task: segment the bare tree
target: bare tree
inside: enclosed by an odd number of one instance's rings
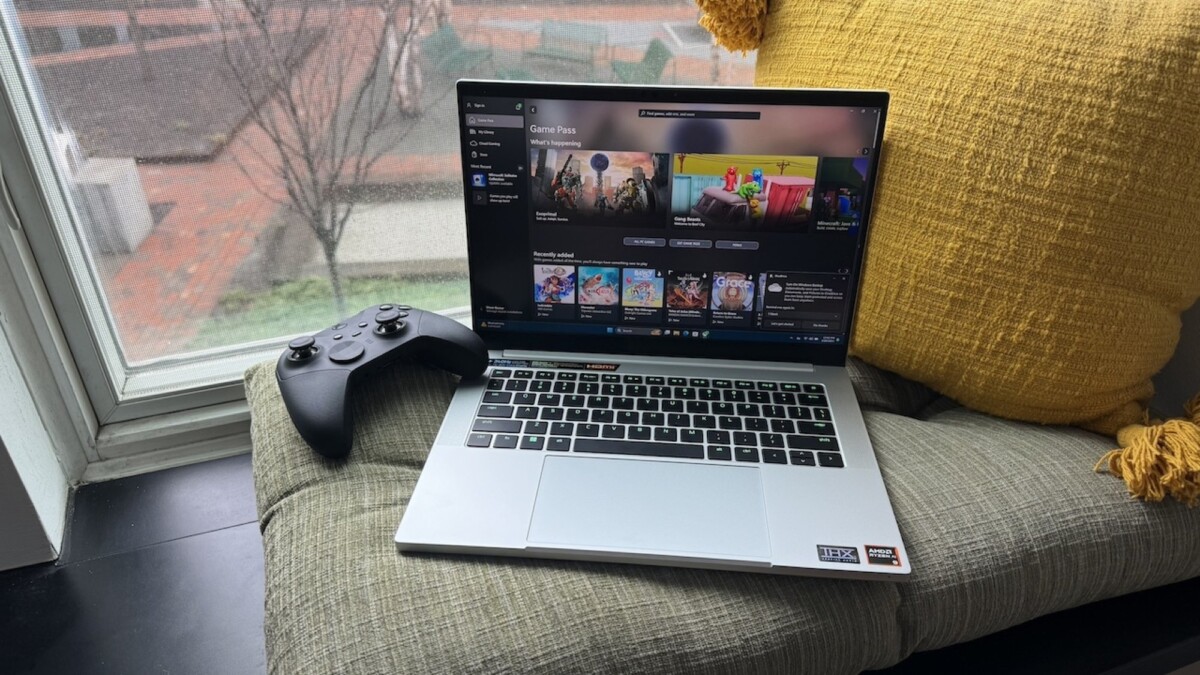
[[[356,4],[335,0],[225,0],[225,4],[213,3],[221,28],[223,52],[236,94],[250,110],[249,120],[262,135],[242,134],[249,159],[238,163],[257,191],[297,213],[318,239],[329,273],[337,312],[343,316],[347,309],[336,254],[355,204],[339,196],[362,188],[376,162],[396,146],[414,127],[414,118],[420,115],[421,85],[416,42],[419,29],[432,10],[429,5],[402,0],[368,0]]]

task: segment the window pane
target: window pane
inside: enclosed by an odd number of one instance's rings
[[[718,51],[696,21],[699,13],[690,1],[609,6],[480,2],[457,5],[445,0],[336,2],[328,0],[15,0],[5,11],[18,58],[23,61],[48,148],[75,223],[57,223],[63,235],[78,238],[77,283],[99,286],[93,324],[114,326],[123,367],[133,371],[170,357],[312,331],[370,303],[391,300],[458,315],[467,313],[465,242],[453,86],[458,77],[693,84],[750,84],[753,59]]]

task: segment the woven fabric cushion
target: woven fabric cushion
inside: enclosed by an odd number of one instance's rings
[[[860,397],[871,401],[866,417],[914,569],[909,583],[843,581],[626,565],[442,555],[401,555],[392,539],[449,399],[454,381],[443,373],[419,367],[396,368],[373,377],[355,396],[356,444],[347,462],[327,462],[307,448],[289,422],[269,362],[248,370],[246,381],[252,416],[255,484],[266,557],[266,636],[270,670],[277,673],[522,672],[724,672],[851,673],[894,664],[913,651],[960,642],[1066,607],[1200,575],[1200,509],[1131,502],[1116,481],[1097,480],[1086,470],[1107,441],[1086,432],[1009,423],[953,406],[922,421],[896,413],[925,406],[927,391],[865,366],[852,368]]]
[[[758,85],[885,88],[892,96],[852,351],[875,364],[921,382],[975,409],[1030,422],[1082,424],[1108,434],[1138,419],[1153,390],[1149,378],[1169,360],[1178,339],[1180,314],[1200,293],[1200,1],[1150,0],[1133,3],[1064,0],[911,2],[899,0],[781,0],[771,2],[757,64]]]

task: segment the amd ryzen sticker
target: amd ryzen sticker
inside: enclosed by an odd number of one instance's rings
[[[872,545],[865,545],[868,564],[899,566],[901,565],[898,548]]]
[[[852,547],[817,545],[819,561],[826,562],[852,564],[860,564],[857,548]]]

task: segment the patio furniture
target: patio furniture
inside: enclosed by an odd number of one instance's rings
[[[629,61],[613,60],[611,65],[614,77],[619,82],[629,84],[654,84],[659,82],[664,71],[666,64],[673,58],[673,54],[667,46],[658,38],[654,38],[649,44],[641,61]]]
[[[555,21],[544,21],[541,27],[538,47],[524,51],[522,58],[542,58],[577,63],[586,67],[589,75],[594,73],[596,62],[607,54],[608,46],[608,36],[606,27],[580,23]]]
[[[470,47],[465,44],[453,26],[448,23],[421,41],[421,52],[429,67],[437,72],[450,75],[461,75],[470,73],[483,64],[493,60],[493,50],[489,47]]]

